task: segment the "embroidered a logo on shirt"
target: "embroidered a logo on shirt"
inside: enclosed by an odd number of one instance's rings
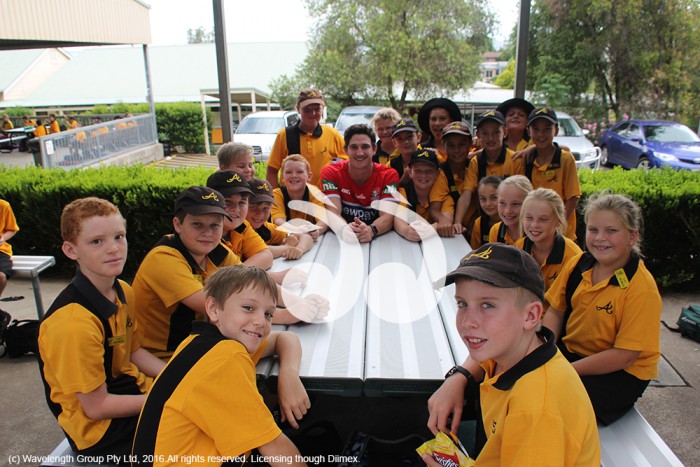
[[[492,433],[496,433],[496,430],[497,424],[496,420],[493,420],[492,423],[491,431]]]
[[[611,302],[608,302],[606,305],[602,306],[596,306],[596,310],[599,311],[604,311],[608,314],[613,314],[613,307]]]

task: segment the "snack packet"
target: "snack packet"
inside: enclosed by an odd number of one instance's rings
[[[435,438],[426,442],[418,448],[416,450],[419,455],[428,454],[441,465],[447,467],[472,467],[475,461],[469,457],[465,449],[454,434],[448,435],[440,431]]]

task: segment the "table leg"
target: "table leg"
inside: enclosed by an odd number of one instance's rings
[[[38,276],[32,278],[32,282],[33,290],[37,311],[38,319],[42,318],[44,314],[43,300],[42,299],[40,285],[40,280]]]

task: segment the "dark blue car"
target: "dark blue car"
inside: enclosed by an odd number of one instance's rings
[[[608,166],[613,165],[619,165],[625,168],[655,168],[667,166],[678,169],[700,170],[700,138],[686,126],[677,122],[654,120],[626,120],[615,125],[601,134],[601,164]]]

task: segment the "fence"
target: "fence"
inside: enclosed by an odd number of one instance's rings
[[[157,143],[154,115],[149,114],[100,123],[50,135],[45,136],[40,139],[40,146],[43,168],[59,168],[70,169],[83,167],[134,149]]]

